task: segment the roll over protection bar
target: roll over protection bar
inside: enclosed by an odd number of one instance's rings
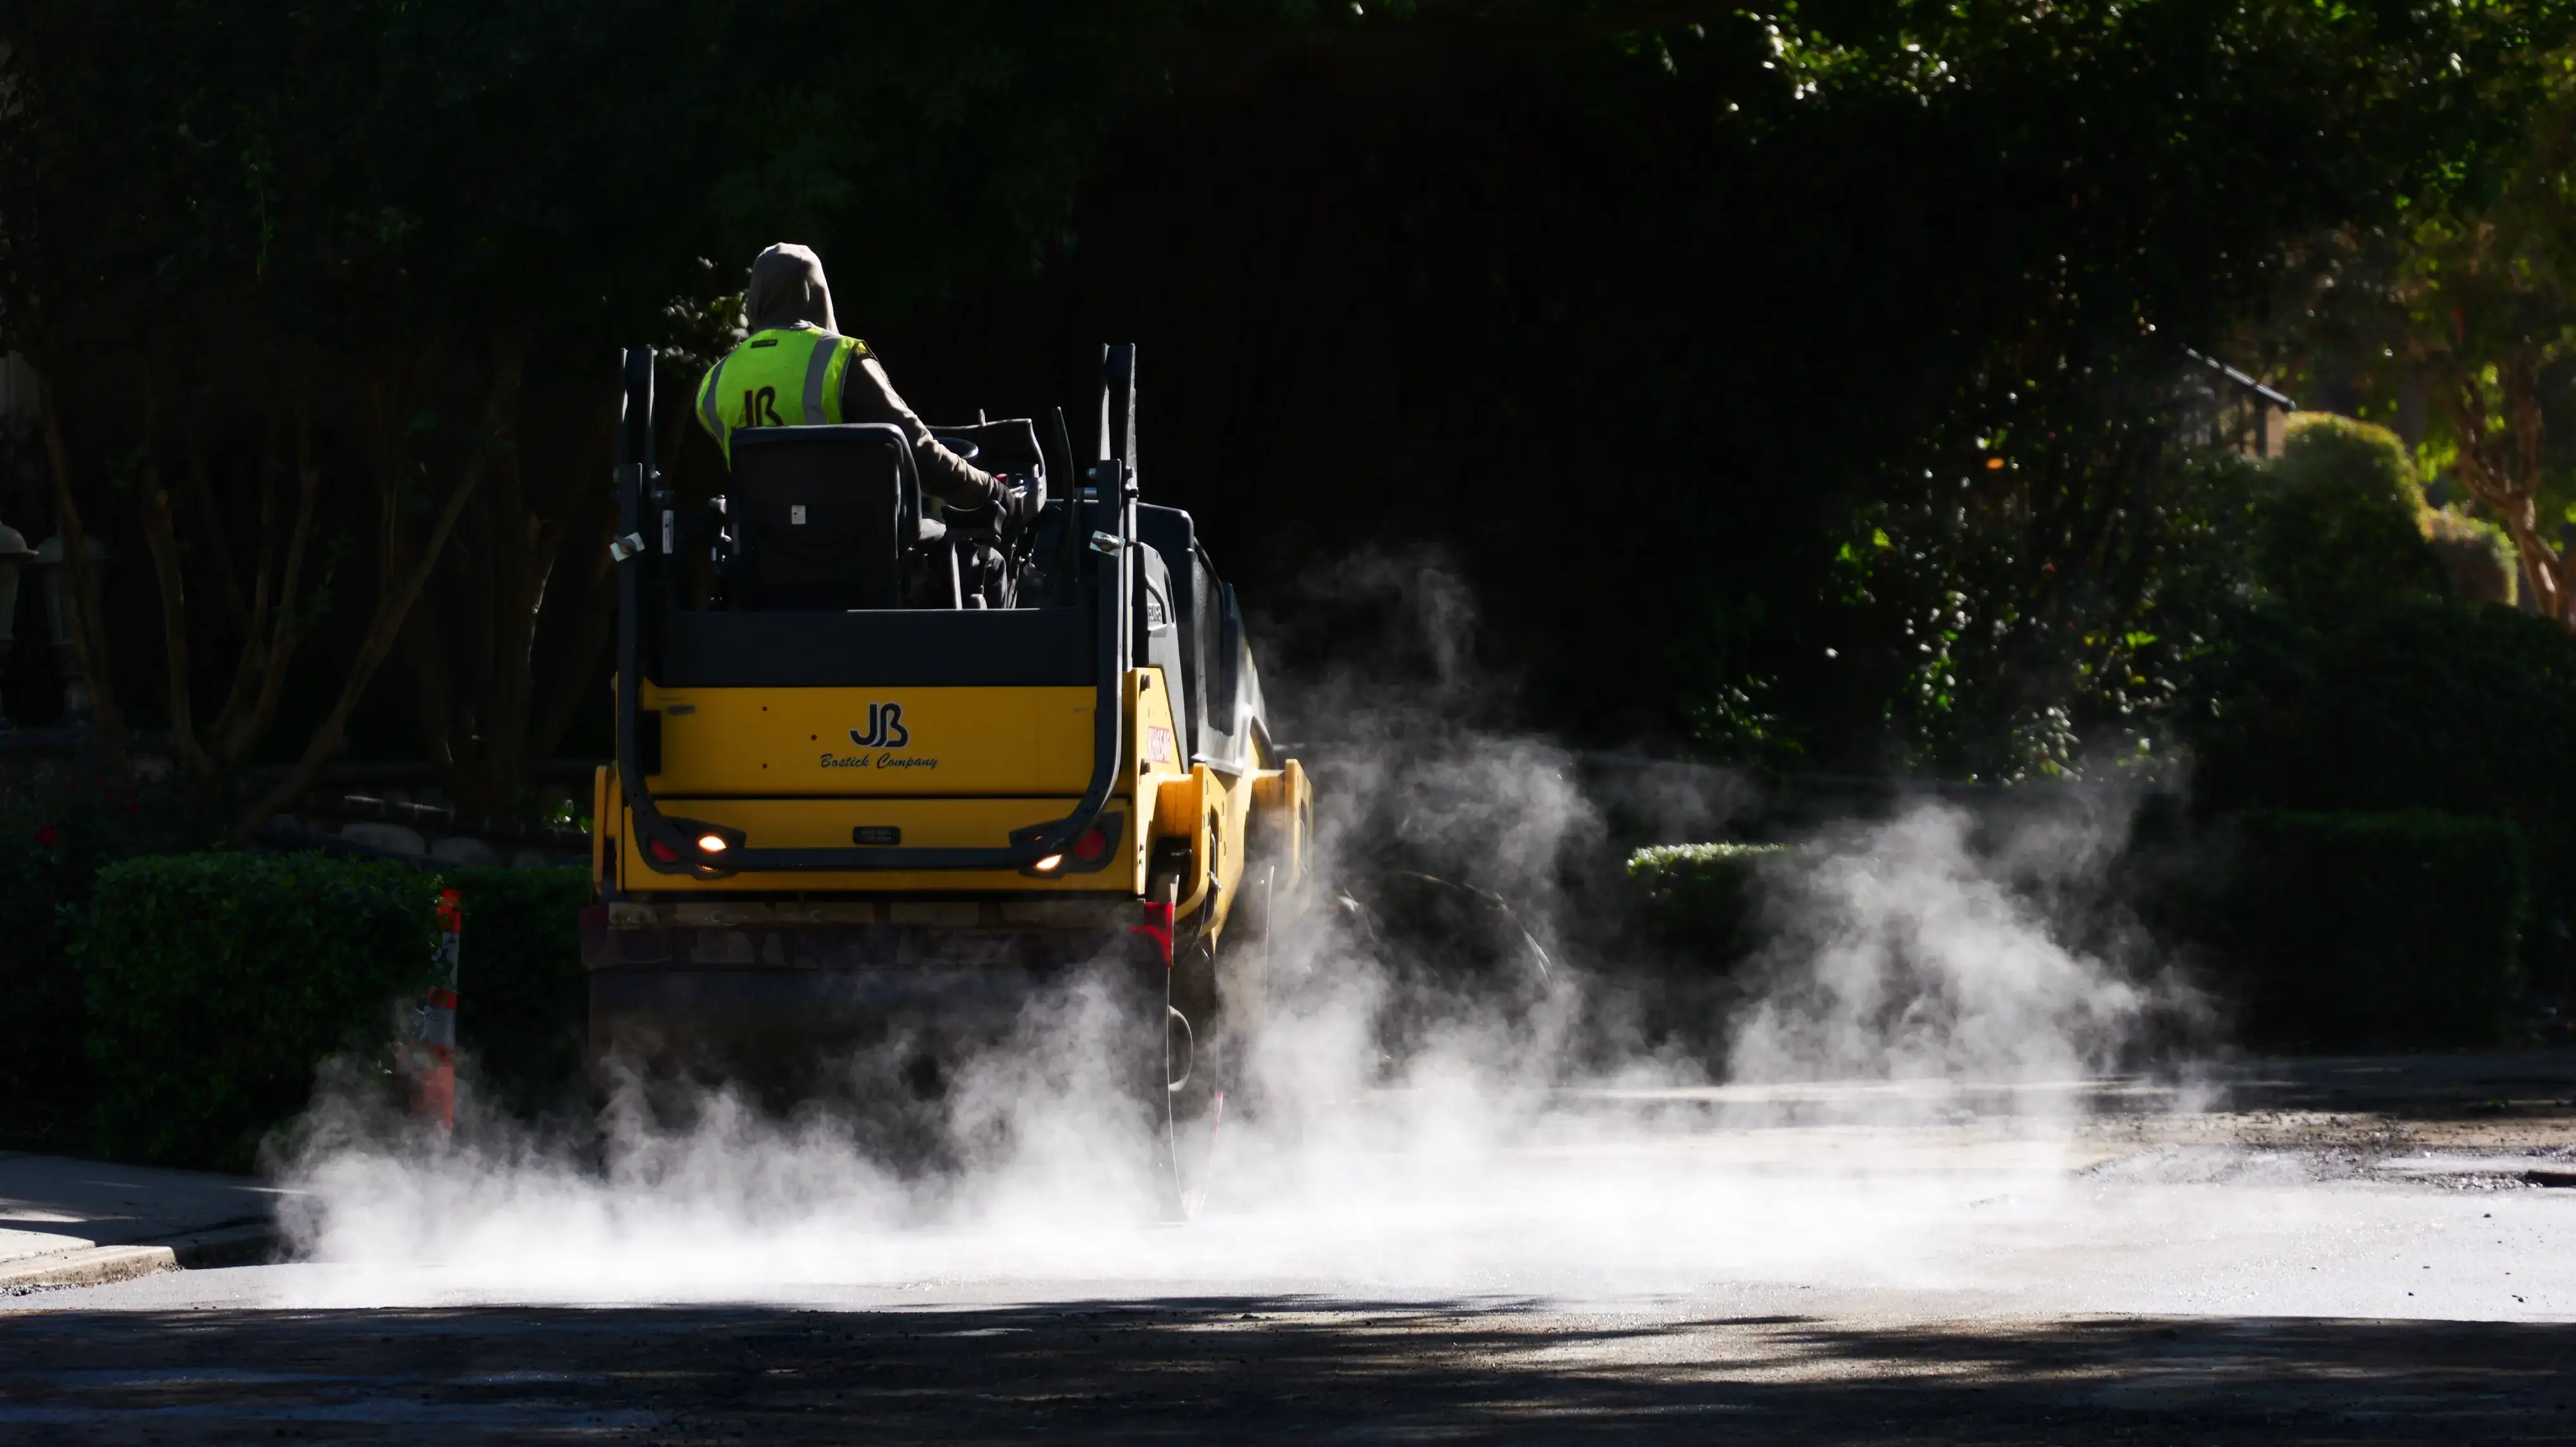
[[[652,428],[654,352],[629,348],[624,354],[615,472],[620,540],[654,535],[662,544],[618,549],[617,773],[644,864],[659,874],[705,876],[743,872],[908,871],[1014,871],[1064,852],[1098,820],[1118,782],[1125,735],[1124,684],[1131,660],[1138,488],[1133,462],[1135,369],[1133,344],[1119,344],[1104,351],[1101,462],[1092,472],[1094,518],[1086,520],[1082,490],[1067,497],[1065,523],[1070,538],[1105,521],[1117,530],[1094,537],[1094,546],[1114,554],[1117,566],[1100,568],[1093,766],[1088,786],[1069,816],[1014,833],[1011,844],[995,847],[911,847],[731,848],[709,855],[678,824],[661,813],[640,772],[639,728],[643,613],[648,601],[644,568],[657,567],[669,544],[661,521],[646,514],[670,501],[661,491]],[[1115,489],[1116,507],[1109,518],[1096,517]],[[1111,430],[1113,392],[1124,427]],[[661,861],[652,847],[657,841],[675,857]],[[908,445],[898,449],[906,468],[913,466]]]

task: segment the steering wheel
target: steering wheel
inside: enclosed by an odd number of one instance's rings
[[[981,453],[977,443],[967,438],[934,434],[934,440],[962,460],[971,462]]]

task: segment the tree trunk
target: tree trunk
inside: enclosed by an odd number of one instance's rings
[[[365,639],[348,669],[332,710],[313,733],[301,758],[289,773],[249,807],[235,824],[235,836],[246,839],[271,817],[310,791],[340,746],[346,722],[404,630],[412,607],[435,569],[466,506],[489,469],[494,440],[507,434],[514,420],[522,369],[514,352],[497,358],[479,425],[470,443],[460,476],[431,529],[415,550],[402,548],[396,490],[399,482],[398,453],[380,454],[379,478],[382,524],[379,553],[384,566],[375,613]],[[398,566],[408,551],[411,561],[407,568]]]
[[[171,749],[179,764],[201,783],[216,773],[215,762],[200,748],[194,729],[190,681],[191,663],[184,580],[170,505],[157,455],[155,408],[146,401],[144,438],[145,530],[160,594]]]
[[[41,417],[47,440],[48,465],[65,552],[65,577],[60,590],[77,671],[89,695],[95,733],[121,765],[125,740],[124,722],[116,700],[111,659],[99,595],[97,571],[92,562],[86,533],[72,489],[68,444],[50,380],[40,375],[38,388]]]
[[[2538,612],[2576,630],[2576,599],[2569,598],[2569,560],[2540,530],[2538,498],[2545,467],[2545,437],[2540,406],[2538,360],[2526,350],[2496,368],[2509,434],[2500,437],[2488,428],[2488,396],[2482,379],[2474,371],[2454,370],[2441,399],[2461,443],[2456,470],[2473,497],[2497,517],[2511,538]]]
[[[255,557],[245,595],[216,502],[200,436],[192,422],[189,431],[190,489],[217,584],[224,595],[226,618],[240,636],[219,710],[201,731],[193,699],[194,654],[177,502],[172,498],[163,467],[160,401],[148,368],[143,386],[144,442],[141,465],[144,530],[159,591],[173,755],[191,781],[193,810],[201,823],[213,825],[234,775],[272,729],[284,683],[311,620],[300,605],[321,480],[313,459],[309,387],[300,387],[296,419],[297,497],[281,540],[279,422],[273,413],[267,420],[254,464],[259,492]]]
[[[473,510],[472,544],[453,547],[441,580],[459,607],[416,611],[402,641],[418,693],[422,740],[445,790],[460,808],[505,815],[519,806],[535,772],[559,744],[587,690],[615,619],[606,547],[614,519],[603,490],[584,487],[551,516],[530,498],[529,479],[513,461],[496,464]],[[615,415],[605,405],[576,477],[583,480],[602,470]],[[568,565],[579,568],[580,590],[566,597],[559,583]],[[541,651],[552,664],[540,673]]]

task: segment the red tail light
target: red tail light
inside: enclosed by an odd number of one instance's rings
[[[1099,859],[1107,848],[1107,837],[1099,826],[1095,825],[1079,837],[1073,845],[1071,852],[1075,858],[1086,863]]]
[[[679,859],[678,853],[668,844],[658,839],[647,841],[647,850],[655,860],[665,863],[676,863]]]

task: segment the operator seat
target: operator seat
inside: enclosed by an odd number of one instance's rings
[[[837,424],[744,429],[734,434],[726,516],[732,540],[726,578],[736,606],[755,609],[839,610],[903,608],[923,550],[945,536],[941,522],[923,518],[920,487],[903,437],[893,428],[879,425]]]

